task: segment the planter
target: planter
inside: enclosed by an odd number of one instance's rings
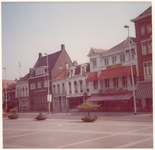
[[[37,120],[44,120],[48,118],[46,118],[34,118]]]
[[[10,114],[12,115],[8,115],[8,118],[12,119],[16,119],[20,117],[19,116],[18,114]]]
[[[35,119],[38,120],[43,120],[47,119],[47,117],[41,113],[38,113],[40,114],[36,116]]]
[[[82,118],[81,119],[85,122],[93,122],[97,120],[99,118],[96,116],[92,117],[90,116],[86,116]]]

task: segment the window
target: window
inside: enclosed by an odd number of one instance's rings
[[[109,65],[109,58],[105,58],[104,60],[104,64],[107,65]]]
[[[151,33],[152,32],[151,25],[149,23],[147,26],[147,33]]]
[[[113,79],[113,85],[114,87],[118,87],[118,77],[114,78]]]
[[[45,74],[45,69],[39,69],[35,71],[35,75],[37,76],[38,75]]]
[[[109,84],[109,79],[105,79],[105,87],[107,87],[105,88],[110,87]]]
[[[120,56],[120,62],[124,62],[125,60],[125,56],[126,55],[122,54]]]
[[[60,85],[58,83],[57,87],[58,85],[58,94],[60,94]]]
[[[86,87],[88,93],[89,91],[89,82],[86,82]]]
[[[115,64],[117,60],[115,55],[114,57],[113,55],[112,60],[112,64]]]
[[[71,82],[69,82],[69,93],[72,93],[71,88]]]
[[[41,88],[41,82],[38,82],[38,88]]]
[[[145,35],[145,27],[143,25],[141,28],[141,35]]]
[[[131,54],[133,60],[135,57],[135,50],[133,49],[131,49]]]
[[[134,81],[134,85],[136,85],[136,76],[134,75],[133,77]],[[130,76],[131,85],[133,85],[132,82],[132,76]]]
[[[127,87],[127,77],[125,76],[126,77],[122,77],[122,81],[123,87]]]
[[[80,81],[80,91],[83,92],[83,88],[82,81]]]
[[[65,87],[63,82],[62,85],[62,93],[65,93]]]
[[[92,66],[95,67],[97,66],[97,62],[96,59],[94,60],[92,60]]]
[[[35,89],[35,83],[31,83],[30,85],[30,89]]]
[[[145,62],[143,63],[144,75],[152,75],[152,61],[148,61],[150,62]]]
[[[148,53],[151,54],[152,52],[152,41],[148,41]]]
[[[55,85],[53,85],[53,94],[57,93],[56,92],[55,89]]]
[[[98,81],[94,81],[93,83],[94,87],[94,89],[98,89]]]
[[[142,55],[146,55],[147,53],[147,51],[146,42],[143,42],[142,45]]]
[[[76,94],[78,90],[77,87],[77,81],[74,81],[74,84],[75,92]]]
[[[48,81],[44,81],[44,87],[48,87]]]

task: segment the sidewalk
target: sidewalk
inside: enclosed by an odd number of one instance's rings
[[[138,112],[136,116],[134,113],[135,112],[90,112],[90,116],[98,116],[99,121],[100,120],[115,121],[124,121],[141,122],[153,122],[153,117],[152,112]],[[66,119],[81,120],[81,116],[82,117],[88,114],[86,113],[88,112],[73,112],[69,111],[71,112],[51,112],[50,114],[50,119]],[[33,118],[40,113],[38,112],[18,112],[20,118]],[[48,117],[49,117],[49,116],[48,112],[41,112]]]

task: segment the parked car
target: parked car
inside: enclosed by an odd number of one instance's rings
[[[3,117],[7,118],[8,116],[9,115],[5,112],[3,112]]]

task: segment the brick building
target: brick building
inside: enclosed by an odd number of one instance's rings
[[[7,88],[5,87],[8,87],[12,84],[17,82],[14,80],[2,80],[2,99],[3,109],[6,108],[6,94],[7,94],[7,98],[8,100],[9,95],[8,92],[9,93]],[[9,103],[7,100],[7,104]],[[15,92],[15,91],[14,90],[14,92]],[[11,91],[11,93],[12,93],[12,92]]]
[[[52,79],[56,77],[62,70],[66,68],[66,65],[71,66],[72,66],[72,62],[65,49],[65,45],[62,44],[61,46],[61,50],[51,54],[44,56],[43,57],[41,53],[39,53],[39,57],[37,61],[32,69],[30,69],[29,86],[29,90],[30,106],[30,110],[35,111],[47,111],[48,109],[47,99],[48,89],[48,80],[49,82],[50,80],[49,87],[49,93],[51,94],[52,89],[51,87],[51,83]],[[48,68],[47,65],[47,59],[48,61]],[[51,104],[51,109],[52,107],[52,102]],[[49,80],[48,79],[49,77]]]
[[[138,60],[139,78],[138,87],[136,97],[140,107],[143,109],[145,109],[149,110],[151,105],[152,105],[152,73],[153,75],[152,66],[152,6],[151,6],[137,17],[131,20],[131,21],[135,23],[135,27],[137,44],[137,52]]]

